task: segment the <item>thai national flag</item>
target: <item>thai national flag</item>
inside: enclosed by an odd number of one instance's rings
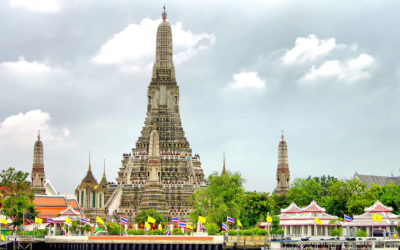
[[[80,222],[84,224],[85,224],[89,221],[85,218],[81,218]]]
[[[47,218],[47,222],[51,224],[55,224],[55,221],[53,219],[49,218]]]
[[[175,223],[179,223],[179,221],[177,217],[172,217],[172,222]]]
[[[165,235],[169,235],[169,231],[167,230],[166,229]]]
[[[128,222],[126,218],[122,217],[121,216],[120,220],[122,224],[127,224],[127,222]]]
[[[227,223],[231,223],[234,224],[234,218],[233,218],[229,216],[227,216]]]
[[[222,230],[228,231],[229,229],[228,225],[222,222]]]
[[[345,214],[344,215],[344,221],[348,222],[352,222],[355,220],[349,216]]]
[[[187,228],[187,224],[184,222],[179,222],[178,227],[181,228]]]

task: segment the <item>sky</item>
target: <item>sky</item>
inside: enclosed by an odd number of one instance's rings
[[[156,29],[161,20],[162,7],[165,2],[173,34],[175,71],[180,91],[180,110],[183,127],[194,154],[200,154],[202,167],[206,176],[222,169],[223,152],[226,152],[226,166],[229,171],[239,171],[245,180],[245,189],[249,191],[271,192],[275,189],[278,148],[282,129],[288,145],[289,164],[291,180],[311,176],[333,175],[338,178],[352,178],[354,173],[389,176],[400,176],[400,58],[399,54],[400,34],[397,29],[400,25],[400,2],[383,0],[361,1],[288,1],[284,0],[258,1],[206,1],[50,0],[2,0],[0,6],[0,169],[11,167],[30,173],[32,167],[34,143],[39,129],[44,146],[44,160],[46,176],[60,193],[72,193],[86,174],[90,150],[93,173],[99,182],[102,175],[104,158],[106,175],[109,181],[114,181],[121,164],[122,154],[131,152],[144,124],[147,100],[146,95],[151,78],[151,67],[154,61]]]

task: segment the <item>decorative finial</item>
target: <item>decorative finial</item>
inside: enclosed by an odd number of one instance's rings
[[[38,133],[37,138],[39,142],[40,139],[40,130],[38,130]]]
[[[91,153],[89,150],[89,169],[91,172]]]
[[[282,135],[281,136],[282,142],[284,139],[284,130],[281,130]]]
[[[167,18],[167,14],[165,6],[165,3],[163,7],[162,18],[164,22],[165,22]]]
[[[153,130],[156,130],[157,128],[157,127],[156,123],[153,123]]]

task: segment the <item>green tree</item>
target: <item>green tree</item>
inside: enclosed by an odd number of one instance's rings
[[[147,210],[143,210],[138,213],[135,218],[135,222],[139,224],[144,224],[148,219],[148,215],[156,220],[156,222],[155,224],[165,224],[165,220],[163,216],[154,209],[151,209]]]
[[[287,194],[287,199],[291,201],[293,201],[300,207],[308,205],[312,200],[315,200],[318,204],[321,200],[321,199],[323,191],[321,184],[319,183],[314,179],[307,180],[307,179],[296,178],[294,181],[290,190]]]
[[[364,208],[370,206],[375,202],[377,198],[375,193],[371,192],[367,192],[367,190],[366,185],[361,182],[360,180],[356,179],[352,179],[347,181],[348,187],[350,191],[351,195],[347,203],[347,208],[348,214],[352,216],[353,215],[361,214],[364,212]]]
[[[124,228],[120,225],[116,223],[113,223],[107,222],[106,225],[107,230],[110,235],[119,235],[121,231],[122,234],[126,233],[125,232]]]
[[[280,214],[281,210],[281,208],[285,208],[289,206],[292,201],[291,201],[288,199],[286,194],[280,195],[276,195],[274,192],[271,197],[274,201],[275,205],[273,208],[272,214]]]
[[[206,228],[207,231],[209,235],[215,235],[218,231],[219,233],[219,228],[217,224],[213,223],[207,223]]]
[[[315,181],[321,185],[322,189],[322,195],[329,195],[331,194],[328,189],[331,182],[338,180],[334,177],[329,175],[327,176],[324,175],[320,177],[312,177],[310,176],[306,179],[309,180],[314,179]]]
[[[241,215],[241,222],[246,229],[251,226],[255,226],[259,221],[265,221],[268,212],[272,214],[273,210],[275,206],[275,201],[268,193],[246,192],[244,200],[243,198],[242,207],[243,211],[247,211]]]
[[[349,186],[347,182],[336,180],[334,180],[329,184],[328,191],[330,195],[322,197],[323,204],[321,205],[325,206],[326,210],[327,213],[341,217],[344,215],[342,214],[348,213],[347,203],[352,195]]]
[[[195,224],[197,221],[197,215],[207,216],[207,222],[212,222],[219,225],[226,220],[227,215],[231,216],[235,218],[240,218],[242,206],[241,205],[245,197],[243,185],[244,180],[239,173],[231,173],[229,172],[220,176],[215,172],[208,177],[209,186],[207,188],[196,190],[192,196],[194,210],[191,215],[191,219]]]
[[[32,218],[38,214],[35,210],[33,202],[34,196],[31,190],[29,190],[30,182],[26,180],[28,175],[29,174],[21,171],[17,171],[13,168],[9,168],[1,171],[0,176],[0,185],[2,188],[1,192],[2,196],[0,202],[2,206],[0,210],[0,213],[5,215],[11,218],[13,222],[14,228],[18,233],[18,228],[23,222],[23,216],[29,216]]]

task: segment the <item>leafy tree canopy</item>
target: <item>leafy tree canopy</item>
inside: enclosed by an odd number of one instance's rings
[[[37,213],[36,213],[33,202],[34,196],[32,192],[29,188],[30,182],[26,180],[28,173],[17,171],[13,168],[9,168],[0,172],[0,186],[2,187],[1,192],[2,196],[0,201],[2,205],[0,212],[1,213],[9,217],[13,220],[14,229],[18,229],[18,228],[23,222],[23,216],[31,217],[31,218],[35,217]]]
[[[143,210],[138,213],[135,218],[135,222],[139,224],[143,224],[143,223],[147,222],[149,216],[155,219],[156,221],[155,225],[156,224],[165,224],[165,220],[163,216],[154,209],[151,209],[147,210]]]
[[[215,172],[208,177],[209,186],[204,189],[200,189],[195,191],[192,197],[193,203],[195,209],[191,214],[191,219],[193,223],[197,223],[198,215],[207,216],[207,222],[217,223],[216,224],[221,226],[221,222],[226,221],[227,214],[235,218],[240,218],[243,209],[242,204],[245,197],[245,194],[243,186],[244,180],[238,172],[232,173],[228,171],[226,174],[220,175],[216,172]]]

